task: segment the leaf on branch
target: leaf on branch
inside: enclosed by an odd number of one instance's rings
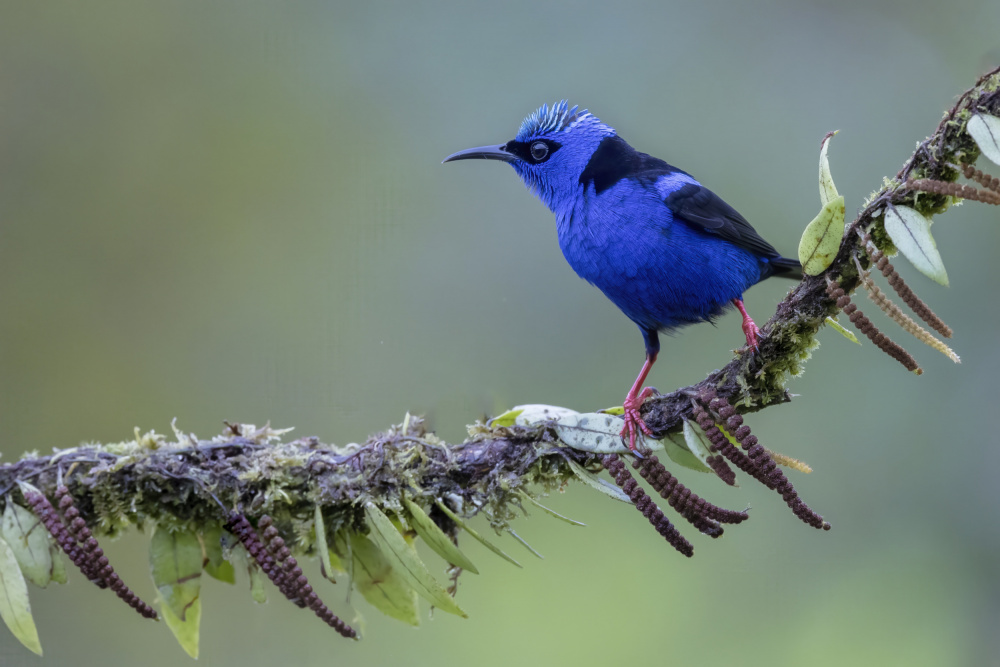
[[[559,438],[565,445],[578,450],[601,454],[621,454],[629,451],[620,435],[624,421],[621,417],[603,413],[571,413],[555,419],[552,425]],[[647,439],[646,446],[655,451],[663,449],[663,442]]]
[[[523,409],[514,408],[499,415],[488,421],[488,427],[509,427],[514,425],[518,416],[522,415]]]
[[[699,472],[708,473],[714,473],[714,470],[707,466],[689,450],[686,442],[684,438],[681,434],[673,433],[669,433],[664,439],[665,450],[668,457],[676,463],[685,467]]]
[[[55,544],[47,530],[37,516],[27,509],[15,504],[8,497],[2,519],[2,537],[7,543],[19,565],[22,573],[27,580],[44,589],[52,579],[54,563],[52,549]]]
[[[443,611],[466,618],[467,614],[458,606],[442,586],[435,580],[419,557],[412,545],[408,543],[388,517],[371,501],[365,503],[365,513],[370,530],[370,537],[380,548],[393,567],[417,593]]]
[[[577,412],[567,408],[556,406],[540,404],[529,404],[527,405],[515,406],[511,411],[520,411],[520,413],[515,419],[515,424],[522,426],[531,426],[563,417],[578,414]]]
[[[821,150],[819,164],[819,184],[821,203],[824,207],[830,202],[838,198],[839,194],[835,186],[833,181],[828,158],[828,150],[830,141],[839,131],[828,132],[821,142]]]
[[[235,571],[233,565],[224,558],[221,542],[222,534],[222,526],[217,524],[206,529],[198,537],[202,547],[204,571],[215,579],[231,584],[235,584]]]
[[[688,451],[709,470],[712,470],[708,463],[708,458],[716,455],[710,450],[711,444],[705,433],[698,424],[690,420],[684,420],[683,429],[684,438]]]
[[[416,592],[390,563],[386,556],[373,541],[358,533],[351,533],[349,537],[352,565],[352,583],[366,600],[382,613],[414,626],[418,626],[420,622]]]
[[[150,549],[150,564],[152,577],[166,608],[168,606],[175,616],[182,621],[187,621],[187,612],[199,597],[200,593],[202,566],[202,547],[197,535],[189,531],[168,531],[157,527],[152,534]]]
[[[627,504],[632,504],[631,500],[621,489],[614,485],[609,483],[582,467],[574,461],[567,459],[568,464],[578,479],[592,488],[614,499]]]
[[[818,275],[827,269],[833,261],[839,249],[844,230],[845,208],[843,196],[837,196],[823,205],[822,209],[807,226],[802,235],[798,248],[798,258],[806,275]]]
[[[949,284],[947,274],[933,238],[930,232],[931,221],[916,210],[905,206],[890,206],[885,210],[884,226],[894,245],[917,269],[935,281],[945,286]]]
[[[327,579],[332,583],[337,583],[333,575],[335,571],[344,571],[339,567],[340,563],[338,558],[338,567],[334,566],[326,532],[324,519],[323,519],[321,507],[317,504],[314,511],[314,519],[315,547],[320,559],[320,567],[322,576]]]
[[[435,503],[448,517],[471,536],[497,555],[518,567],[523,567],[519,562],[482,536],[468,525],[444,503],[436,499]]]
[[[407,513],[408,523],[432,550],[448,562],[478,575],[478,570],[468,557],[463,554],[450,538],[431,518],[420,506],[403,495],[402,501]]]
[[[164,621],[173,634],[180,645],[191,658],[198,659],[199,655],[200,629],[201,605],[200,599],[196,599],[185,609],[185,619],[177,617],[169,605],[163,605],[161,611]]]
[[[851,342],[861,345],[860,342],[853,332],[847,329],[837,321],[831,317],[826,317],[825,322]]]
[[[0,617],[18,640],[27,648],[38,655],[42,656],[42,650],[30,607],[26,582],[12,549],[4,539],[0,536]]]
[[[996,164],[1000,165],[1000,118],[986,114],[976,114],[971,117],[966,126],[968,133],[972,136],[983,155]]]

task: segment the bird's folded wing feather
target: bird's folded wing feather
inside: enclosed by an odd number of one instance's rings
[[[779,253],[755,231],[751,224],[733,208],[712,191],[698,184],[688,183],[671,192],[664,197],[663,202],[671,211],[675,220],[680,220],[695,228],[717,235],[738,246],[765,258],[778,257]]]

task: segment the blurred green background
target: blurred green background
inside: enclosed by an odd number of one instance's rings
[[[331,442],[357,441],[413,412],[426,414],[443,438],[461,439],[465,424],[518,403],[542,402],[589,410],[620,403],[643,357],[640,333],[602,295],[575,277],[558,250],[551,214],[528,194],[508,167],[494,163],[439,164],[453,150],[511,139],[524,115],[561,97],[589,108],[637,147],[683,167],[724,196],[785,254],[794,254],[800,231],[819,209],[816,174],[819,141],[827,130],[842,129],[831,148],[832,170],[852,214],[884,175],[892,175],[960,92],[1000,59],[997,2],[729,2],[534,3],[4,2],[0,11],[0,447],[7,462],[27,450],[130,438],[134,426],[168,432],[171,418],[203,437],[219,431],[223,419],[288,426]],[[764,445],[812,463],[813,475],[792,474],[798,490],[835,528],[824,534],[800,524],[776,497],[752,482],[734,490],[685,470],[681,478],[722,505],[753,505],[753,520],[714,542],[692,533],[698,554],[690,561],[675,554],[635,512],[575,484],[550,504],[589,525],[576,529],[539,514],[519,522],[518,531],[547,557],[518,571],[467,540],[463,544],[483,574],[463,576],[459,593],[468,621],[440,614],[416,630],[385,618],[354,596],[368,622],[363,643],[345,642],[313,617],[278,599],[255,607],[245,589],[210,581],[203,591],[202,662],[212,665],[551,664],[985,665],[999,660],[1000,461],[992,421],[1000,354],[997,344],[999,211],[972,203],[947,214],[934,229],[952,280],[946,291],[898,261],[909,281],[954,328],[960,367],[896,333],[927,371],[915,378],[866,342],[860,349],[828,330],[805,376],[790,385],[798,400],[755,416],[750,422]],[[163,625],[149,624],[75,574],[67,586],[32,592],[47,665],[184,664],[186,657]],[[725,362],[742,339],[737,315],[727,315],[717,327],[701,326],[667,341],[650,381],[664,390],[692,382]],[[135,533],[108,547],[125,580],[151,598],[144,537]],[[772,280],[747,294],[747,308],[764,322],[789,284]],[[0,664],[42,664],[0,629]],[[343,584],[320,589],[336,611],[352,619]]]

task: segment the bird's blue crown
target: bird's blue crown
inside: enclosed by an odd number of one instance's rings
[[[570,107],[567,100],[563,100],[550,106],[543,104],[540,108],[525,118],[515,139],[517,141],[526,141],[533,137],[560,132],[567,130],[579,123],[588,121],[600,124],[599,120],[585,109],[581,111],[577,105]]]

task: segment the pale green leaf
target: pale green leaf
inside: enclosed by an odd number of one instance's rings
[[[834,319],[830,317],[826,317],[825,322],[849,340],[859,345],[862,345],[854,333],[846,328]]]
[[[527,405],[515,406],[511,411],[519,411],[518,415],[515,419],[515,424],[523,426],[528,426],[550,421],[563,416],[577,414],[576,411],[561,407],[541,404],[529,404]]]
[[[66,584],[68,579],[65,559],[61,548],[53,540],[53,544],[50,550],[53,565],[52,568],[51,580],[56,583],[61,584]]]
[[[802,235],[798,248],[798,258],[806,275],[818,275],[830,266],[839,249],[844,230],[845,208],[843,196],[838,196],[823,205],[821,211],[807,226]]]
[[[620,433],[625,421],[620,417],[604,413],[573,413],[557,417],[551,423],[561,442],[574,449],[601,454],[622,454],[630,451],[622,441]],[[663,448],[662,442],[646,439],[646,447],[655,451]]]
[[[248,553],[242,544],[237,543],[230,548],[228,552],[228,558],[235,570],[247,571],[252,599],[257,603],[262,604],[266,602],[266,592],[264,586],[264,582],[265,576],[255,561],[251,559]]]
[[[207,528],[199,537],[203,551],[203,557],[204,571],[214,578],[227,583],[235,584],[235,571],[233,565],[224,558],[221,544],[222,530],[221,525],[217,524]]]
[[[523,546],[531,553],[541,560],[545,557],[536,550],[526,541],[522,538],[512,529],[508,527],[507,532],[517,541]]]
[[[53,569],[52,548],[55,543],[39,518],[29,510],[14,503],[8,497],[2,519],[2,536],[12,551],[25,578],[32,583],[43,588],[47,586],[52,577]]]
[[[705,473],[714,473],[714,471],[705,464],[689,450],[683,436],[677,433],[669,433],[664,440],[666,454],[672,461],[690,469]]]
[[[935,242],[930,231],[931,221],[916,210],[903,206],[888,206],[884,216],[884,227],[897,249],[921,272],[942,285],[948,286],[948,278]]]
[[[410,525],[431,549],[448,562],[476,574],[479,572],[474,564],[463,554],[450,538],[430,517],[420,506],[409,499],[404,495],[401,500],[408,514],[407,518]]]
[[[353,559],[352,576],[353,584],[367,601],[384,614],[414,626],[420,625],[416,591],[399,572],[393,568],[386,556],[373,541],[363,535],[350,533],[350,551]]]
[[[152,535],[150,549],[150,563],[153,580],[164,602],[179,619],[187,621],[186,612],[199,597],[202,571],[202,547],[197,535],[189,531],[170,532],[156,527]]]
[[[509,427],[514,425],[517,418],[522,414],[523,410],[517,409],[511,409],[491,419],[488,424],[491,427]]]
[[[183,620],[174,614],[169,604],[161,604],[161,611],[164,621],[186,653],[192,658],[197,659],[199,655],[201,604],[200,599],[196,599],[187,607]]]
[[[12,549],[4,539],[0,536],[0,617],[18,640],[28,649],[40,656],[42,652],[36,627],[32,615],[28,595],[27,584]]]
[[[839,194],[834,184],[829,164],[828,155],[828,151],[830,140],[840,131],[835,131],[827,134],[822,141],[819,165],[819,185],[821,200],[821,205],[825,207],[828,203],[838,198]]]
[[[615,406],[601,410],[597,412],[601,413],[619,416],[624,416],[624,406]]]
[[[436,500],[436,505],[461,528],[471,536],[497,555],[518,567],[523,567],[519,562],[507,554],[501,549],[490,542],[469,526],[442,501]]]
[[[986,114],[975,114],[967,123],[967,131],[972,136],[983,155],[996,164],[1000,164],[1000,118]]]
[[[468,616],[454,601],[444,588],[437,582],[420,559],[414,547],[406,541],[389,518],[373,502],[366,502],[365,511],[371,538],[383,552],[392,566],[410,585],[420,595],[442,611],[464,617]]]
[[[690,420],[685,420],[683,426],[683,432],[685,443],[689,451],[706,467],[710,467],[707,462],[708,458],[715,455],[710,449],[711,443],[704,432],[697,423]]]
[[[608,482],[587,470],[572,460],[567,459],[567,462],[575,474],[578,479],[594,489],[614,499],[628,504],[632,504],[631,499],[618,487]]]
[[[553,510],[542,504],[536,499],[529,494],[523,491],[520,491],[520,495],[527,500],[547,513],[554,517],[572,525],[581,526],[585,526],[586,524],[567,517]]]
[[[314,510],[314,519],[315,547],[319,555],[321,572],[323,576],[333,583],[337,583],[332,573],[344,570],[335,568],[331,556],[331,551],[328,543],[324,519],[323,519],[321,507],[317,504]],[[338,566],[340,565],[338,558]]]

